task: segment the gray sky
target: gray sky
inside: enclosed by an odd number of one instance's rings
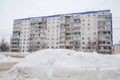
[[[15,19],[22,18],[33,17],[40,16],[44,16],[58,14],[68,13],[81,12],[88,11],[99,10],[103,10],[110,9],[112,14],[113,14],[113,39],[114,43],[118,43],[120,40],[120,9],[120,0],[0,0],[0,40],[4,37],[9,43],[10,39],[11,34],[12,36],[13,24],[13,20]]]

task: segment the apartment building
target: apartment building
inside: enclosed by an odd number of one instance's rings
[[[118,44],[114,44],[113,48],[113,52],[111,53],[116,54],[120,54],[120,43],[116,43]]]
[[[15,19],[14,22],[13,30],[13,34],[11,38],[11,51],[20,52],[31,52],[43,49],[52,48],[56,49],[60,48],[67,49],[73,49],[79,51],[96,51],[100,53],[106,54],[110,54],[111,52],[111,48],[113,43],[112,38],[112,15],[110,11],[111,10],[102,10],[98,11],[94,11],[82,12],[76,13],[62,14],[47,16],[35,17],[20,19]]]

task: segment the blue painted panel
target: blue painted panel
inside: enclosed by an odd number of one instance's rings
[[[110,23],[111,27],[110,25],[111,29],[111,44],[113,47],[113,37],[112,32],[113,34],[112,27],[112,13],[110,16]]]

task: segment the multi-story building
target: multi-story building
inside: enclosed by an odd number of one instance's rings
[[[113,48],[113,52],[111,53],[116,54],[120,54],[120,43],[116,44],[114,44]]]
[[[100,53],[107,54],[105,53],[109,54],[111,53],[111,49],[113,41],[112,40],[112,16],[110,10],[103,10],[99,11],[94,11],[75,13],[65,14],[61,14],[49,16],[35,17],[20,19],[16,19],[14,20],[13,35],[11,39],[11,51],[30,52],[36,51],[41,49],[52,48],[56,49],[60,48],[71,49],[82,51],[96,51]]]

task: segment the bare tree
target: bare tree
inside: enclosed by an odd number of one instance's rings
[[[0,43],[0,51],[3,52],[9,51],[10,47],[8,43],[6,42],[5,41],[4,37]]]

